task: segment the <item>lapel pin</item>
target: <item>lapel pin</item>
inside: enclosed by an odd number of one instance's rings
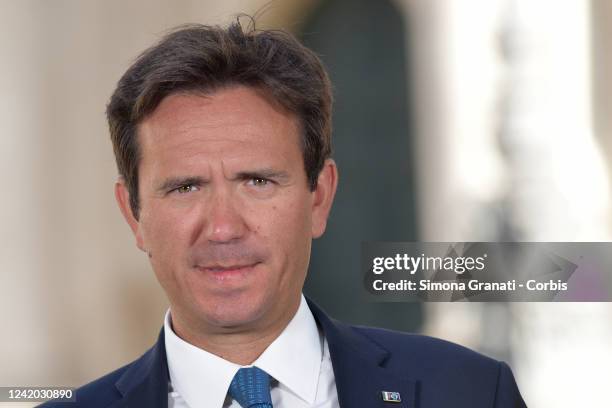
[[[401,402],[401,397],[399,392],[382,391],[382,397],[383,401],[388,402],[397,402],[397,403]]]

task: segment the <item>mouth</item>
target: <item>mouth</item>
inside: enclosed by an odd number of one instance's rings
[[[219,265],[205,265],[207,266],[196,265],[197,270],[213,278],[220,281],[243,278],[252,273],[254,269],[260,262],[256,262],[252,264]]]

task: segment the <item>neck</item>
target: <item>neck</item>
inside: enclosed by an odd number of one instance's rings
[[[297,312],[300,303],[300,299],[293,307],[288,307],[283,315],[271,320],[270,324],[257,324],[250,327],[242,327],[222,328],[218,330],[211,330],[207,327],[198,329],[193,325],[187,324],[177,315],[171,314],[172,329],[177,336],[197,347],[233,363],[244,366],[252,364],[283,331]]]

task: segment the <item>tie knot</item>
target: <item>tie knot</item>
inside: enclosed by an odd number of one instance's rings
[[[232,380],[229,389],[229,394],[234,399],[244,408],[272,408],[270,389],[270,376],[264,371],[256,367],[240,368]]]

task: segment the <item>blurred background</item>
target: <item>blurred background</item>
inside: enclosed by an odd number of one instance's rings
[[[608,407],[612,360],[612,305],[603,303],[482,303],[390,304],[362,302],[359,262],[361,241],[609,241],[612,233],[610,194],[612,151],[611,78],[612,1],[603,0],[277,0],[266,5],[267,0],[51,0],[0,0],[0,174],[4,174],[0,207],[0,305],[4,317],[0,339],[0,386],[79,386],[134,359],[155,342],[167,305],[166,299],[114,203],[113,186],[117,174],[104,115],[105,106],[116,83],[135,57],[172,27],[189,22],[226,25],[239,12],[253,14],[264,7],[257,25],[290,30],[321,55],[335,84],[334,143],[341,183],[326,235],[315,243],[306,292],[334,316],[347,321],[424,333],[454,341],[510,363],[529,407]]]

